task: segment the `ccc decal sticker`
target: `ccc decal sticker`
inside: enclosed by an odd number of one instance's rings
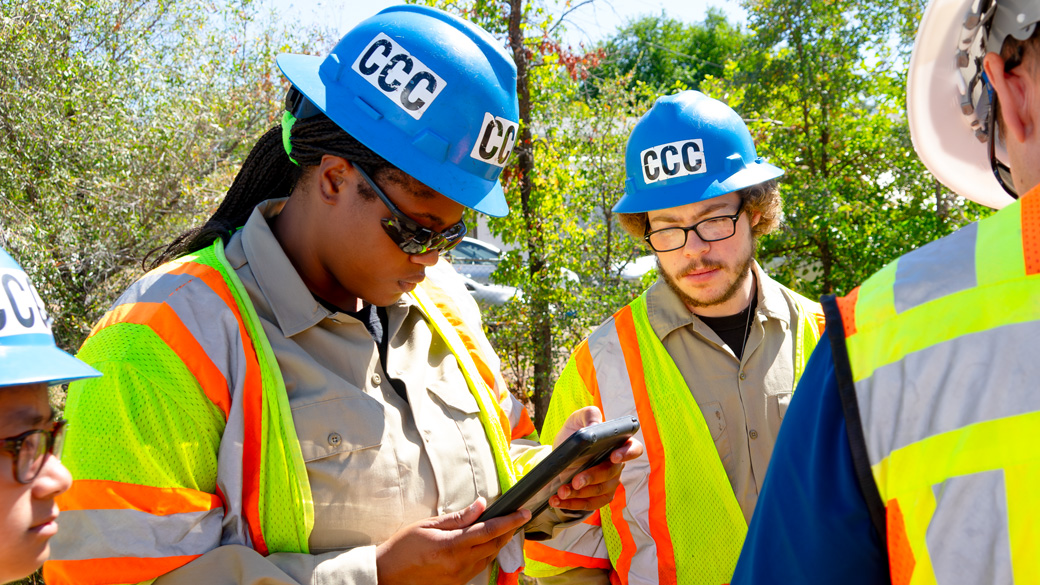
[[[641,152],[640,157],[644,182],[648,184],[663,180],[707,172],[704,157],[702,139],[690,139],[651,147]]]
[[[480,135],[475,143],[471,153],[472,158],[500,167],[504,167],[513,149],[518,131],[518,124],[507,119],[495,116],[490,113],[485,113]]]
[[[24,334],[43,333],[49,333],[49,318],[42,301],[30,283],[25,273],[18,270],[0,269],[0,337]]]
[[[419,120],[447,84],[444,80],[384,33],[380,33],[362,51],[354,62],[351,68],[384,94],[413,118]]]

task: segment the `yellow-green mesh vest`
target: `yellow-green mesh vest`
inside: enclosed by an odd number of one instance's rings
[[[899,585],[1040,583],[1040,450],[1035,443],[1040,424],[1040,361],[1037,350],[1040,333],[1040,192],[1034,192],[996,214],[904,256],[878,272],[845,298],[824,300],[854,461],[876,526],[887,542],[892,582]]]
[[[628,583],[630,570],[659,583],[707,584],[716,585],[729,582],[748,528],[702,413],[677,367],[648,322],[645,293],[602,325],[575,351],[555,387],[554,396],[542,433],[543,441],[551,441],[569,413],[590,404],[601,408],[605,419],[635,413],[641,421],[640,438],[646,447],[646,457],[627,463],[622,475],[622,485],[612,503],[598,511],[609,562],[621,583]],[[584,539],[565,552],[548,543],[529,545],[526,573],[534,577],[556,575],[573,568],[607,568],[597,557],[597,543]],[[798,311],[795,344],[795,376],[801,376],[807,358],[819,337],[819,305],[794,294]],[[654,567],[633,566],[637,546],[632,536],[633,527],[624,514],[644,517],[657,550]]]

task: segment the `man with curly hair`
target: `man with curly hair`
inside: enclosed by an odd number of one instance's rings
[[[543,430],[542,440],[551,442],[569,414],[590,404],[602,409],[606,419],[631,414],[638,415],[647,456],[626,465],[615,498],[586,523],[568,528],[550,543],[529,543],[527,573],[550,583],[567,581],[641,583],[725,583],[730,579],[768,466],[775,437],[805,362],[821,333],[822,314],[819,305],[772,280],[755,261],[756,241],[778,227],[782,205],[775,179],[784,172],[757,156],[750,133],[739,115],[723,103],[693,90],[659,98],[633,129],[626,148],[626,194],[614,208],[628,233],[645,241],[657,257],[659,278],[648,290],[601,325],[575,350],[555,388]]]

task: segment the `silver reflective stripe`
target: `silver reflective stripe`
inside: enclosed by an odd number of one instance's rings
[[[878,368],[871,377],[856,383],[856,391],[871,465],[876,465],[893,451],[929,437],[976,423],[1040,410],[1040,393],[1036,389],[1036,380],[1040,379],[1040,361],[1035,354],[1035,344],[1040,335],[1040,322],[1028,322],[1005,326],[959,337],[908,355],[903,360]],[[1002,367],[993,367],[997,363],[1008,364]]]
[[[1008,513],[1003,470],[995,470],[966,476],[954,477],[934,487],[937,507],[926,534],[927,546],[938,585],[984,584],[989,585],[1012,585],[1013,578],[1008,525]]]
[[[59,531],[52,540],[52,560],[65,561],[118,557],[156,558],[203,554],[217,547],[220,542],[223,507],[212,510],[159,516],[136,510],[82,510],[62,511],[59,517]]]
[[[143,302],[152,303],[159,303],[163,302],[180,287],[196,277],[184,274],[150,273],[135,283],[122,294],[113,306],[124,304]]]
[[[896,266],[895,284],[893,289],[895,310],[900,313],[941,297],[956,293],[976,286],[975,250],[978,226],[973,223],[946,237],[932,242],[900,258]]]
[[[629,374],[614,319],[610,318],[588,338],[588,346],[596,372],[596,377],[606,420],[629,415],[638,415]],[[637,549],[641,550],[651,544],[649,520],[650,505],[648,484],[651,469],[649,457],[645,455],[625,463],[621,476],[626,498],[624,513]],[[644,573],[658,577],[658,567],[656,557],[649,559],[637,555],[633,560],[629,575],[630,583],[633,573]],[[636,439],[646,444],[641,430],[635,434]],[[653,562],[648,566],[641,566],[640,559]]]
[[[252,548],[252,541],[246,529],[246,521],[243,508],[243,454],[244,436],[242,400],[243,389],[240,383],[232,397],[232,407],[222,438],[218,455],[218,470],[217,485],[224,498],[227,509],[224,517],[221,540],[221,545],[238,544]]]

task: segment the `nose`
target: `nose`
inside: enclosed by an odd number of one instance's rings
[[[692,257],[704,254],[710,249],[710,243],[703,241],[694,229],[687,232],[687,237],[686,242],[683,248],[683,254],[688,257]]]
[[[425,266],[432,266],[438,263],[440,252],[439,250],[431,250],[421,254],[414,254],[410,256],[412,262]]]
[[[70,488],[72,481],[71,475],[57,457],[47,456],[44,466],[32,483],[32,496],[37,499],[50,499],[62,494]]]

